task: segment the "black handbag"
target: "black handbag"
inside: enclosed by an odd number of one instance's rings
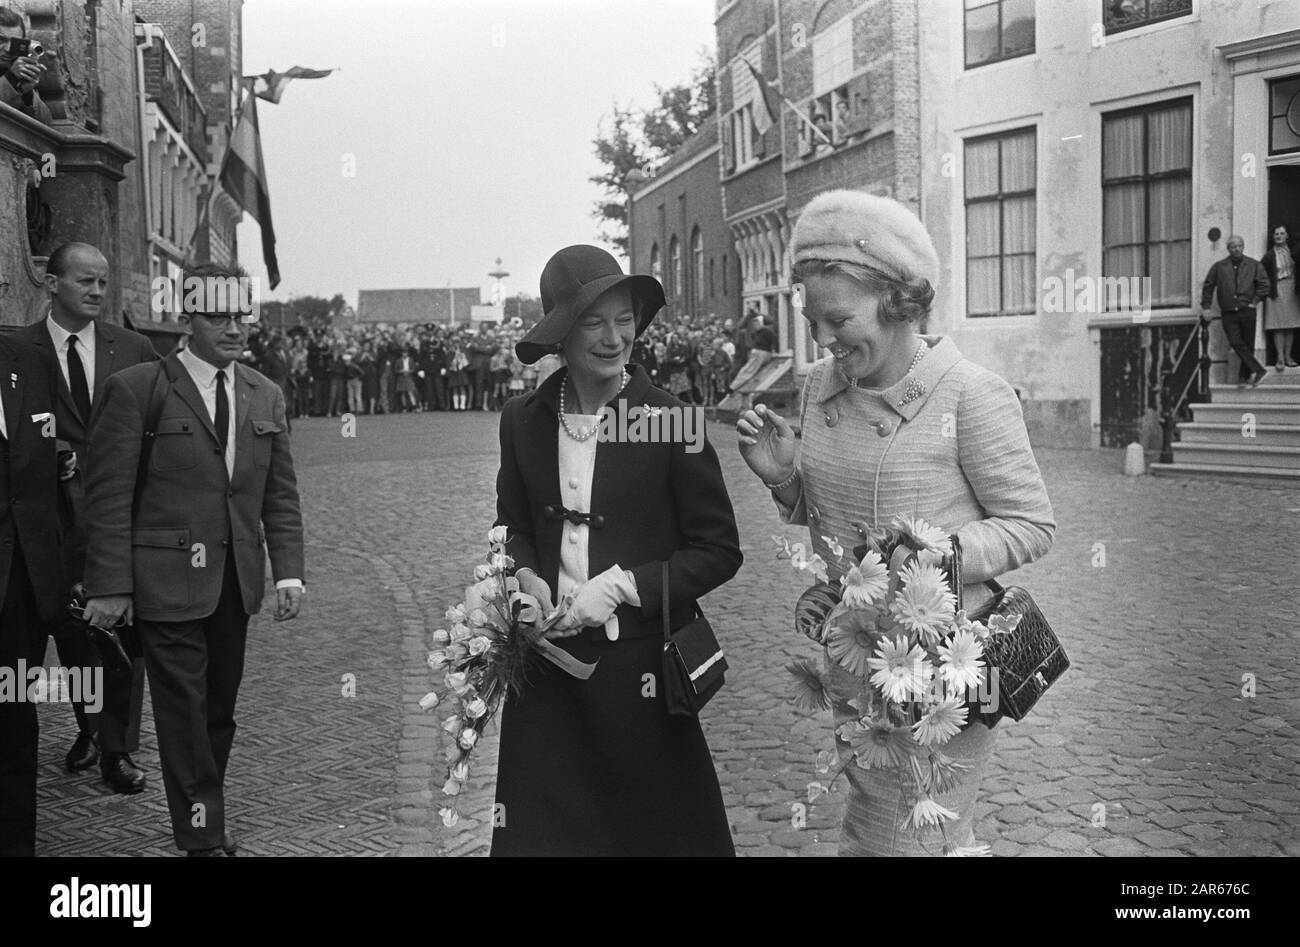
[[[979,701],[968,702],[968,720],[979,720],[992,729],[1004,715],[1018,721],[1024,718],[1042,695],[1071,665],[1059,639],[1029,592],[1021,587],[1004,587],[991,579],[984,583],[993,593],[993,599],[967,617],[973,621],[987,622],[993,615],[1020,619],[1012,631],[993,635],[984,642],[984,661],[990,677],[988,694],[992,696],[992,674],[997,673],[997,699],[987,711]],[[962,556],[960,543],[955,534],[951,536],[953,554],[944,561],[957,600],[957,609],[962,609]]]
[[[662,615],[664,639],[663,658],[664,693],[669,715],[696,716],[723,684],[727,665],[723,650],[707,620],[695,605],[696,617],[675,631],[670,629],[669,606],[669,571],[666,561],[662,568]]]

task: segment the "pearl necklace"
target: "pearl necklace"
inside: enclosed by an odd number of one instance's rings
[[[928,344],[922,339],[916,352],[906,372],[904,377],[911,374],[917,367],[928,351]],[[860,379],[856,378],[850,378],[845,375],[851,386],[857,388],[861,388]]]
[[[575,432],[567,419],[566,402],[566,391],[569,381],[567,374],[561,384],[561,389],[559,397],[559,415],[563,429],[573,439],[580,442],[586,441],[596,433],[596,428],[589,429],[584,427]],[[630,374],[625,368],[622,372],[619,393],[630,383]]]

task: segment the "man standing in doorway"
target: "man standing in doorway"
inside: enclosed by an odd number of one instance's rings
[[[1256,321],[1255,304],[1269,295],[1270,284],[1267,274],[1260,263],[1244,254],[1244,239],[1234,234],[1227,239],[1228,256],[1212,265],[1203,284],[1201,300],[1202,320],[1209,322],[1211,299],[1217,297],[1224,331],[1229,344],[1240,360],[1239,387],[1257,386],[1266,374],[1266,370],[1253,354]]]

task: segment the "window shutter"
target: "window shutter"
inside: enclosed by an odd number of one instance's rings
[[[850,111],[847,122],[843,125],[843,133],[847,136],[861,134],[869,131],[871,127],[870,102],[870,89],[868,75],[864,74],[851,80],[848,85],[847,90]]]
[[[721,124],[723,163],[724,175],[729,175],[735,172],[735,154],[733,144],[732,127],[733,117],[729,114]]]

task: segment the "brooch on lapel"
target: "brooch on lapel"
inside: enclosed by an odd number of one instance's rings
[[[11,389],[16,389],[16,385],[18,380],[18,374],[15,372],[11,374]]]
[[[907,404],[923,396],[926,391],[925,385],[914,379],[908,383],[899,402],[900,406]]]

